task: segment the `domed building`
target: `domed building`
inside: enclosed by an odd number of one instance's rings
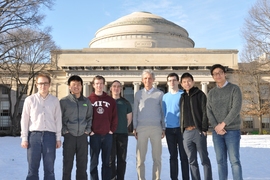
[[[194,44],[193,40],[189,38],[188,32],[183,28],[159,16],[152,14],[148,12],[135,12],[110,23],[97,31],[94,39],[89,43],[89,48],[193,48]]]
[[[91,82],[94,76],[99,75],[104,76],[107,82],[104,91],[108,92],[111,82],[117,79],[122,83],[123,87],[122,94],[133,104],[133,97],[135,92],[142,88],[141,77],[142,70],[148,68],[153,69],[156,75],[156,79],[154,85],[165,92],[167,92],[166,82],[166,78],[169,73],[174,72],[180,75],[185,72],[189,72],[194,75],[196,86],[200,87],[206,94],[210,88],[214,86],[213,80],[208,70],[213,64],[220,63],[224,65],[229,69],[238,69],[238,50],[218,50],[202,48],[195,48],[195,43],[189,36],[187,30],[180,26],[159,16],[146,12],[135,12],[118,19],[97,30],[95,37],[90,41],[89,48],[77,50],[63,50],[52,52],[52,57],[57,69],[51,72],[54,74],[54,86],[56,94],[59,98],[66,96],[69,92],[66,82],[69,77],[74,74],[80,75],[84,81],[83,91],[86,97],[92,92],[92,87]]]

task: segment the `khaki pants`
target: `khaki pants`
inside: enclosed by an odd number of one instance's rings
[[[137,146],[136,151],[137,165],[137,169],[138,179],[141,180],[145,180],[145,164],[144,164],[147,151],[148,143],[148,139],[150,139],[152,150],[153,165],[152,170],[152,179],[155,180],[160,180],[161,166],[161,159],[162,147],[161,140],[162,132],[162,128],[157,126],[142,126],[144,127],[139,126],[136,130],[138,134]]]

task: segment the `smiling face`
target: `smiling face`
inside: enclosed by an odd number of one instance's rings
[[[118,98],[116,97],[120,97],[121,90],[121,86],[122,87],[120,83],[116,81],[117,82],[115,82],[112,84],[110,89],[111,91],[112,96]]]
[[[98,95],[102,95],[103,93],[104,83],[103,79],[95,79],[93,83],[93,87],[95,90],[95,94]]]
[[[77,97],[80,97],[82,89],[82,85],[80,81],[71,81],[69,87],[69,91],[70,89],[71,94],[73,94]]]
[[[143,83],[146,90],[150,90],[153,86],[154,79],[150,73],[146,73],[143,75],[142,82]]]
[[[167,78],[167,84],[169,88],[169,89],[173,90],[177,90],[178,88],[179,81],[178,81],[176,76],[171,76]]]
[[[193,81],[190,77],[186,77],[182,79],[181,81],[181,85],[188,93],[189,91],[189,90],[193,87],[195,83],[194,80]]]
[[[218,86],[222,86],[226,81],[226,75],[222,69],[221,68],[217,68],[213,70],[212,75],[213,79],[214,79]]]

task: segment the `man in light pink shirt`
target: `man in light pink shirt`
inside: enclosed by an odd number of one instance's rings
[[[50,76],[46,74],[39,74],[36,78],[36,85],[38,89],[38,93],[31,95],[25,99],[21,120],[21,136],[22,140],[21,145],[23,148],[27,148],[28,171],[27,180],[38,180],[39,176],[38,175],[41,157],[43,158],[44,175],[44,179],[49,180],[55,180],[54,169],[54,164],[56,153],[56,148],[61,148],[61,132],[62,124],[60,104],[58,98],[50,94],[49,95],[49,91],[51,80]]]

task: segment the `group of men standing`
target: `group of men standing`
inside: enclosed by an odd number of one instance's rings
[[[38,180],[38,172],[41,156],[43,157],[44,175],[45,180],[55,180],[54,171],[55,149],[61,147],[61,132],[64,137],[63,148],[63,180],[70,180],[73,166],[74,156],[76,156],[76,180],[82,180],[87,179],[88,136],[90,136],[90,176],[92,180],[98,180],[98,159],[101,150],[102,165],[101,174],[103,180],[123,180],[125,175],[128,138],[128,132],[127,128],[133,119],[133,132],[137,142],[136,152],[137,172],[138,180],[145,180],[145,160],[149,139],[152,147],[152,156],[153,160],[152,175],[152,180],[159,180],[161,172],[161,160],[162,148],[161,139],[166,137],[170,158],[170,179],[178,180],[178,154],[179,154],[183,180],[189,180],[191,175],[191,180],[201,180],[197,158],[198,152],[202,163],[205,180],[212,180],[212,171],[207,149],[207,133],[210,122],[213,127],[213,139],[218,167],[219,179],[226,180],[228,175],[227,158],[228,153],[234,180],[242,180],[242,171],[239,152],[240,146],[240,114],[242,99],[240,88],[226,80],[226,69],[220,63],[212,66],[210,72],[217,85],[208,93],[208,97],[199,89],[195,85],[193,77],[190,73],[183,73],[180,79],[176,73],[170,73],[167,77],[168,92],[166,94],[152,86],[156,76],[151,69],[145,69],[142,74],[142,80],[144,88],[135,93],[133,112],[130,103],[121,96],[121,83],[115,79],[110,89],[111,96],[102,91],[106,80],[103,76],[94,76],[93,83],[94,92],[87,98],[82,95],[83,80],[78,75],[70,76],[68,83],[70,94],[60,100],[49,94],[49,88],[51,81],[49,75],[39,74],[35,81],[39,92],[26,98],[23,110],[21,123],[22,131],[21,135],[22,139],[21,147],[27,148],[28,171],[27,180]],[[179,89],[179,82],[183,89]]]

